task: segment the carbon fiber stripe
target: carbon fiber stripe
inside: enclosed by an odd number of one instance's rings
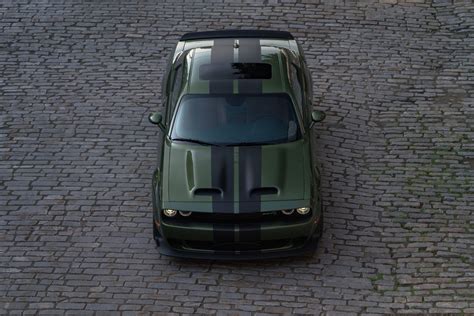
[[[261,62],[261,52],[260,39],[252,38],[243,38],[239,40],[239,45],[238,58],[239,62],[244,63],[252,63]],[[238,93],[262,93],[262,79],[242,79],[238,81]]]
[[[211,64],[231,64],[234,60],[234,39],[216,39],[211,49]],[[233,93],[233,80],[209,80],[209,93]]]

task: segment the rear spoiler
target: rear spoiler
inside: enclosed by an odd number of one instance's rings
[[[200,40],[220,38],[269,38],[276,39],[293,40],[294,38],[290,33],[285,31],[263,30],[220,30],[216,31],[193,32],[184,34],[180,39],[180,41],[196,40]]]

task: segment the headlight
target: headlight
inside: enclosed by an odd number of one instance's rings
[[[309,207],[301,207],[303,208],[299,208],[295,209],[297,210],[297,214],[298,213],[301,215],[305,215],[309,213],[310,209]]]
[[[281,212],[285,215],[290,215],[294,213],[294,209],[288,209],[286,210],[282,210]]]
[[[164,215],[169,216],[167,217],[172,217],[176,216],[177,212],[176,210],[170,209],[164,209],[163,211]]]
[[[190,211],[179,211],[179,214],[184,217],[187,217],[191,215],[193,213]]]

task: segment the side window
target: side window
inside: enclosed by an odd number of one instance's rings
[[[161,92],[162,90],[162,98],[165,99],[166,95],[169,93],[170,89],[170,76],[173,63],[174,59],[174,57],[177,51],[182,49],[181,46],[182,46],[181,42],[178,42],[173,48],[169,54],[167,60],[166,68],[165,73],[162,79]]]
[[[173,54],[171,54],[171,55],[168,59],[168,61],[165,73],[162,79],[161,88],[162,96],[163,100],[167,95],[169,92],[169,78],[171,70],[172,60]]]
[[[312,107],[311,100],[311,91],[309,85],[311,85],[311,81],[308,81],[308,73],[306,68],[301,69],[297,67],[295,63],[291,63],[290,69],[290,74],[291,80],[294,96],[297,102],[302,115],[303,122],[307,127],[311,122],[311,111]],[[303,61],[302,63],[303,67],[306,67]]]
[[[300,44],[298,42],[297,44],[298,50],[302,60],[305,62],[305,59],[304,52]]]
[[[167,100],[166,118],[166,122],[169,123],[178,99],[181,89],[183,73],[182,71],[183,67],[180,65],[171,71],[169,81],[168,80],[169,88],[168,93],[169,96]]]
[[[312,101],[312,80],[311,75],[308,69],[306,68],[305,74],[305,78],[307,95],[308,100],[310,105],[311,105]],[[306,64],[305,67],[307,67]]]
[[[172,107],[174,107],[177,100],[179,96],[179,94],[181,90],[183,70],[182,72],[183,67],[180,64],[175,70],[174,72],[174,76],[173,81],[171,87],[172,92],[171,99]]]
[[[311,114],[313,106],[312,78],[308,68],[307,67],[306,63],[304,63],[304,78],[305,84],[306,104],[305,108],[306,118],[307,124],[310,124],[312,120],[311,119]]]
[[[290,70],[290,77],[294,95],[297,102],[300,108],[301,109],[302,109],[303,101],[303,90],[302,92],[303,86],[301,81],[301,77],[298,69],[295,64],[291,63]]]

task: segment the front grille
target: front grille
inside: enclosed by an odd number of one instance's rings
[[[312,214],[311,210],[307,215],[299,215],[296,211],[291,215],[285,215],[278,211],[272,211],[268,212],[246,213],[211,213],[193,212],[191,216],[187,217],[183,217],[179,215],[171,218],[169,217],[163,216],[162,220],[166,223],[198,223],[217,224],[221,223],[236,224],[255,223],[253,224],[274,223],[278,222],[291,223],[300,223],[308,221]]]

